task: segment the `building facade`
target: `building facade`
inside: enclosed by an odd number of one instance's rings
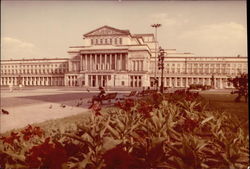
[[[1,64],[1,85],[7,85],[11,83],[15,84],[22,83],[23,85],[70,86],[99,87],[99,86],[112,87],[143,87],[154,86],[155,76],[161,84],[160,71],[155,63],[158,59],[155,58],[155,38],[153,34],[131,34],[129,30],[121,30],[108,26],[104,26],[83,35],[83,46],[71,46],[68,51],[69,58],[61,59],[38,59],[16,60],[3,60]],[[231,84],[227,82],[227,78],[235,76],[242,72],[247,73],[247,56],[212,56],[214,57],[196,56],[191,53],[179,53],[174,49],[165,49],[164,70],[164,86],[169,87],[187,87],[191,84],[196,84],[211,85],[213,78],[214,88],[232,88]]]
[[[18,85],[21,84],[25,86],[64,86],[64,76],[68,71],[68,59],[23,59],[21,60],[1,60],[1,86],[10,85],[10,84],[14,85]]]

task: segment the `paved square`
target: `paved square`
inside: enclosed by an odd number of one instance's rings
[[[96,93],[92,92],[69,90],[64,90],[64,88],[55,89],[55,88],[49,89],[51,88],[45,89],[27,88],[23,90],[15,90],[12,92],[6,89],[1,89],[1,109],[7,110],[9,113],[8,115],[1,113],[0,118],[0,133],[2,133],[12,129],[24,127],[29,124],[42,122],[48,120],[66,117],[69,116],[81,113],[87,113],[89,104],[86,102]],[[82,104],[77,107],[77,104],[81,97],[82,99]],[[63,104],[66,107],[62,107]]]

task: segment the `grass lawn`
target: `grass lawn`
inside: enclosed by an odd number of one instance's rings
[[[230,94],[229,94],[201,94],[206,100],[210,102],[213,107],[211,107],[221,111],[225,111],[229,113],[235,114],[236,115],[243,120],[248,120],[248,103],[245,103],[243,98],[242,97],[242,101],[237,103],[233,101],[238,96]]]
[[[249,127],[248,104],[248,103],[243,102],[245,101],[244,98],[241,98],[241,102],[234,102],[234,100],[237,96],[238,95],[226,94],[217,94],[213,93],[211,94],[207,93],[205,94],[201,94],[206,100],[210,102],[210,108],[224,112],[228,112],[228,113],[236,115],[241,121],[242,127],[244,130],[244,131],[248,133]]]

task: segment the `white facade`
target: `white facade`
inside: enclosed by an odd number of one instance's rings
[[[6,60],[1,60],[1,85],[9,85],[10,83],[17,85],[20,83],[24,85],[37,86],[43,85],[46,86],[73,86],[96,87],[102,86],[111,87],[144,87],[153,86],[155,73],[157,69],[156,77],[161,85],[160,71],[157,67],[155,70],[155,61],[159,60],[155,56],[155,39],[153,34],[132,34],[127,30],[116,29],[108,26],[104,26],[83,35],[83,46],[71,46],[68,51],[70,58],[58,59],[40,59]],[[165,49],[164,70],[164,86],[169,87],[187,87],[191,84],[196,84],[211,85],[212,75],[214,79],[215,88],[227,88],[233,86],[227,82],[227,78],[235,76],[240,73],[247,73],[247,56],[215,56],[211,57],[203,56],[196,56],[191,53],[179,53],[174,49]]]
[[[68,70],[68,59],[23,59],[21,60],[1,60],[1,78],[0,82],[1,86],[10,85],[10,84],[14,85],[18,85],[21,84],[24,86],[64,86],[64,75]]]
[[[77,85],[91,87],[105,86],[114,87],[144,87],[153,86],[155,70],[155,43],[153,34],[132,34],[127,30],[120,30],[107,26],[103,26],[84,35],[83,42],[85,46],[70,47],[68,52],[71,57],[69,61],[69,74],[66,74],[65,83],[67,85]],[[171,87],[187,87],[191,84],[196,84],[211,85],[212,74],[214,76],[215,88],[225,88],[232,87],[230,83],[227,83],[227,78],[243,72],[247,73],[247,57],[231,57],[227,56],[209,57],[196,56],[191,53],[179,53],[174,49],[165,49],[164,72],[164,86]],[[157,72],[156,77],[161,84],[160,71],[156,67]]]

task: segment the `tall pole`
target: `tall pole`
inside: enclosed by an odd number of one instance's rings
[[[161,26],[161,24],[153,24],[150,26],[155,28],[155,67],[154,78],[156,81],[156,77],[157,65],[157,28]],[[159,85],[157,84],[159,83],[156,84],[154,85]],[[158,86],[155,87],[157,88]]]
[[[158,65],[160,70],[161,68],[161,82],[160,91],[163,95],[164,89],[164,80],[163,82],[164,77],[163,79],[164,64],[165,51],[160,47],[159,48],[159,56],[158,56],[160,64],[159,62]]]
[[[161,90],[160,88],[162,95],[164,91],[164,84],[163,77],[164,65],[163,66],[164,62],[162,60],[162,64],[161,75]]]

